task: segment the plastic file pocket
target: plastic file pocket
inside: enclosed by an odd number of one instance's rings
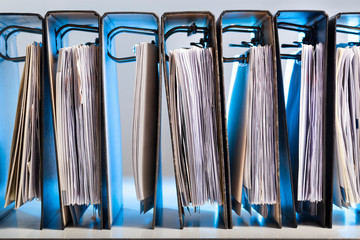
[[[221,85],[218,70],[216,33],[214,16],[209,12],[166,12],[162,17],[161,24],[162,54],[164,65],[165,84],[167,97],[172,144],[174,160],[175,176],[177,191],[178,206],[180,226],[181,230],[184,225],[184,220],[185,214],[180,193],[179,178],[179,173],[176,169],[177,156],[174,151],[178,147],[176,138],[179,137],[175,133],[177,126],[174,121],[175,117],[171,115],[170,110],[171,105],[169,83],[170,80],[169,51],[174,50],[168,48],[169,39],[177,37],[180,33],[187,34],[187,36],[202,36],[198,43],[191,43],[191,45],[200,47],[200,49],[206,49],[207,46],[212,48],[214,72],[215,105],[216,115],[217,138],[216,145],[219,151],[219,163],[221,194],[222,194],[223,204],[219,208],[219,213],[223,219],[224,227],[228,229],[228,204],[226,184],[225,172],[228,171],[228,166],[224,158],[226,132],[224,127],[223,104],[221,94]],[[183,45],[180,47],[189,47]]]
[[[234,10],[229,10],[222,13],[217,21],[217,27],[219,50],[219,59],[221,82],[227,82],[231,79],[225,79],[225,76],[231,76],[226,70],[230,63],[233,63],[232,82],[228,92],[232,92],[231,96],[228,96],[227,125],[229,148],[225,153],[230,153],[227,157],[230,167],[230,172],[226,175],[230,180],[228,188],[230,202],[229,203],[229,221],[231,221],[231,216],[232,208],[239,216],[241,213],[241,206],[251,213],[252,207],[262,215],[274,221],[280,228],[283,224],[295,227],[297,226],[294,208],[294,200],[291,182],[290,163],[287,142],[285,119],[285,111],[281,96],[281,85],[277,80],[274,24],[272,15],[268,11]],[[258,46],[270,46],[272,51],[272,55],[271,59],[273,68],[274,94],[274,109],[275,123],[274,128],[276,145],[274,145],[276,170],[276,182],[278,182],[276,189],[276,194],[278,198],[277,202],[272,205],[263,204],[259,205],[251,205],[248,199],[245,195],[243,183],[244,173],[244,160],[241,160],[243,153],[237,153],[240,148],[236,144],[243,130],[239,130],[246,121],[237,119],[245,113],[238,114],[244,109],[246,98],[242,91],[247,88],[244,84],[246,81],[247,74],[242,77],[236,76],[241,74],[239,69],[248,68],[249,60],[250,48]],[[222,95],[225,99],[225,90],[222,85]],[[229,43],[229,47],[225,45]]]
[[[324,11],[279,11],[275,17],[276,31],[278,43],[278,72],[279,82],[282,82],[283,90],[288,101],[286,107],[287,123],[293,180],[294,191],[296,200],[298,199],[299,157],[299,142],[301,141],[299,135],[299,126],[295,124],[300,117],[293,117],[300,112],[300,107],[289,99],[294,99],[296,93],[292,91],[286,79],[287,71],[292,72],[291,79],[303,77],[300,71],[300,65],[303,60],[301,49],[303,45],[317,46],[321,43],[324,50],[324,54],[321,58],[323,62],[322,68],[324,69],[323,82],[323,103],[321,108],[322,114],[319,118],[322,122],[321,134],[319,135],[322,146],[317,152],[323,156],[315,159],[323,162],[320,171],[323,178],[319,179],[322,190],[322,201],[296,201],[296,207],[297,211],[303,219],[314,219],[323,227],[331,227],[332,203],[331,189],[332,179],[332,161],[331,154],[326,154],[326,149],[328,149],[330,139],[328,136],[329,132],[328,123],[333,118],[329,117],[325,118],[327,106],[326,89],[331,87],[327,85],[326,77],[327,57],[327,31],[328,17]],[[293,60],[294,64],[289,66],[286,64],[285,75],[281,72],[282,66],[281,59],[286,60]],[[284,42],[284,39],[291,39],[292,42]],[[286,49],[291,49],[292,52],[285,53]],[[298,82],[303,85],[303,80]],[[293,34],[291,38],[289,34]]]
[[[339,86],[338,83],[343,79],[338,79],[337,74],[341,71],[337,61],[340,61],[339,53],[337,51],[342,48],[342,49],[350,51],[359,46],[359,26],[360,12],[343,12],[331,17],[329,21],[328,48],[328,90],[327,95],[328,99],[327,104],[328,119],[327,134],[327,149],[336,149],[337,147],[336,142],[338,137],[335,130],[336,128],[336,101],[337,95],[336,90]],[[334,154],[329,154],[329,159],[334,165],[327,169],[331,181],[328,181],[334,185],[329,185],[327,189],[329,192],[330,197],[329,204],[333,203],[340,208],[344,207],[346,208],[351,207],[360,208],[351,200],[349,205],[349,201],[345,201],[345,197],[350,198],[346,196],[343,188],[340,184],[339,164],[336,153],[335,151]],[[357,72],[355,64],[351,73],[348,68],[342,66],[342,69],[347,69],[347,72],[350,84],[355,82],[350,75]],[[351,159],[350,154],[354,155],[356,148],[351,149],[348,154],[349,154],[347,158]],[[332,221],[331,214],[328,220],[327,218],[327,224],[331,227]],[[352,61],[355,61],[356,56],[354,55]],[[346,101],[350,102],[350,96]],[[354,119],[352,114],[351,122]],[[354,159],[353,163],[358,162]]]
[[[53,11],[46,14],[45,20],[47,43],[48,43],[47,52],[49,67],[49,75],[50,89],[55,89],[58,55],[61,48],[72,46],[69,41],[72,40],[69,35],[75,32],[82,32],[91,33],[92,35],[81,34],[87,38],[81,43],[89,45],[98,43],[98,32],[100,17],[95,11]],[[59,190],[58,197],[60,204],[61,225],[63,229],[66,226],[72,221],[77,220],[80,224],[83,218],[82,215],[86,209],[86,205],[78,205],[83,206],[72,211],[71,207],[64,205],[62,193]],[[97,206],[97,211],[94,210],[93,216],[87,216],[85,217],[94,219],[93,225],[102,228],[104,224],[103,215],[104,208],[103,207],[104,201],[101,196],[105,195],[104,186],[100,185],[101,169],[106,170],[106,165],[102,164],[105,159],[105,155],[102,155],[99,160],[102,168],[98,170],[100,175],[99,176],[100,202]],[[95,96],[95,100],[100,102],[99,111],[102,112],[101,85],[100,76],[95,88],[95,89],[99,89],[99,95]],[[60,190],[62,180],[60,176],[59,167],[59,153],[62,149],[59,149],[59,144],[56,140],[56,134],[54,140],[55,139],[57,149],[57,158],[58,180],[59,188]],[[53,117],[54,122],[56,121],[55,114],[55,95],[54,90],[49,90],[51,94]],[[103,125],[100,120],[97,121],[101,126],[99,132],[103,132]],[[100,139],[95,140],[102,144],[105,142]],[[97,71],[101,72],[100,64]],[[54,132],[56,133],[56,126],[54,125]],[[72,219],[72,216],[76,216],[76,219]],[[98,118],[101,119],[101,114],[99,114]],[[99,149],[103,149],[102,145]],[[106,194],[104,199],[107,199]]]
[[[55,150],[53,138],[50,98],[47,91],[49,87],[44,74],[46,63],[44,59],[44,54],[45,48],[43,34],[43,19],[39,14],[21,13],[5,13],[0,15],[1,31],[1,55],[0,68],[3,75],[3,80],[1,84],[1,99],[5,104],[1,112],[0,129],[1,127],[0,154],[1,158],[0,183],[0,206],[0,218],[5,217],[7,213],[14,208],[14,203],[10,204],[7,208],[3,208],[8,177],[11,144],[13,135],[16,109],[18,99],[20,78],[19,71],[22,65],[25,60],[25,56],[19,56],[18,52],[24,53],[27,46],[21,46],[25,49],[19,49],[16,42],[25,38],[27,43],[31,43],[31,39],[34,41],[42,42],[41,59],[40,74],[41,79],[40,86],[40,110],[39,114],[40,126],[40,184],[41,218],[39,225],[40,228],[46,227],[57,214],[59,205],[54,200],[54,191],[57,191],[57,187],[55,169]],[[22,34],[27,32],[28,36]],[[40,41],[38,36],[34,35],[40,35]]]
[[[124,79],[118,79],[117,65],[137,61],[143,61],[135,56],[115,56],[115,49],[120,49],[123,53],[125,47],[121,45],[116,45],[115,39],[123,37],[125,33],[136,35],[140,40],[142,35],[146,35],[152,37],[152,42],[157,48],[157,57],[151,59],[158,66],[156,69],[158,78],[157,82],[141,85],[148,88],[143,91],[150,92],[148,101],[151,105],[146,105],[145,114],[151,112],[151,116],[147,115],[144,127],[146,132],[142,139],[146,139],[151,138],[146,146],[141,145],[139,150],[145,152],[147,161],[154,161],[154,164],[149,167],[143,167],[144,171],[140,172],[140,178],[147,179],[152,185],[153,191],[148,198],[140,201],[140,212],[146,212],[153,208],[153,217],[151,225],[153,229],[162,210],[161,181],[160,132],[161,100],[160,56],[159,21],[157,16],[152,13],[130,12],[110,12],[103,15],[101,22],[102,60],[103,78],[104,114],[106,146],[105,151],[108,165],[107,172],[103,172],[103,181],[107,182],[108,201],[106,206],[109,210],[104,212],[104,227],[110,227],[116,217],[121,210],[123,205],[122,174],[121,160],[122,158],[121,145],[120,113],[119,98],[119,89],[126,85],[118,85],[121,83],[134,80]],[[122,159],[130,163],[131,159]],[[121,114],[129,114],[127,111]],[[133,101],[131,98],[126,101]],[[138,120],[133,118],[133,122]],[[133,42],[134,45],[139,42]]]

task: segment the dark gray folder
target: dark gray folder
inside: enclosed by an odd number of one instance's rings
[[[296,209],[304,221],[309,221],[316,220],[322,227],[329,226],[327,220],[332,213],[332,201],[330,195],[329,183],[332,176],[332,159],[326,149],[329,149],[328,141],[333,141],[328,138],[328,125],[331,120],[327,115],[327,111],[325,111],[322,117],[323,125],[323,134],[322,138],[325,144],[322,150],[323,154],[323,166],[322,173],[323,171],[322,185],[323,193],[322,197],[323,201],[314,203],[308,201],[302,202],[297,201],[298,171],[298,149],[299,127],[296,123],[299,106],[295,104],[287,108],[287,123],[289,142],[294,191],[294,196],[296,203]],[[295,45],[291,43],[280,46],[281,37],[279,33],[279,29],[294,32],[303,32],[305,37],[303,39],[304,43],[314,45],[318,43],[323,43],[325,50],[324,73],[325,71],[324,82],[324,110],[327,109],[328,97],[325,92],[331,86],[327,86],[326,76],[327,66],[327,49],[328,37],[327,33],[328,23],[328,15],[323,11],[313,11],[288,10],[284,11],[278,11],[275,16],[276,35],[278,44],[277,57],[278,73],[279,82],[283,82],[283,78],[281,70],[281,59],[298,58],[298,56],[294,56],[290,54],[281,54],[281,47],[285,47]],[[294,37],[293,41],[296,43],[299,39]],[[290,94],[296,94],[289,91],[289,100],[291,98]]]
[[[216,33],[215,18],[212,13],[205,11],[194,12],[188,11],[185,12],[168,12],[164,13],[161,19],[161,46],[164,70],[164,77],[168,108],[170,108],[169,89],[169,70],[167,40],[171,37],[176,37],[176,33],[182,32],[187,33],[189,37],[194,34],[198,34],[202,33],[204,37],[199,43],[206,42],[207,46],[214,49],[213,53],[215,81],[216,114],[217,118],[218,139],[217,143],[220,157],[220,167],[221,189],[223,197],[223,205],[219,206],[219,213],[223,220],[224,227],[229,229],[228,200],[227,188],[229,179],[225,176],[228,171],[228,164],[225,159],[226,143],[226,133],[224,117],[224,105],[222,95],[222,84],[220,80],[219,74],[217,42]],[[181,198],[178,186],[178,177],[175,169],[175,177],[177,188],[177,193],[178,207],[180,226],[181,230],[184,226],[184,209],[181,203]],[[174,170],[175,168],[175,158],[174,147],[176,136],[174,136],[172,129],[175,128],[171,115],[169,112],[170,129],[171,133],[172,145],[174,160]]]
[[[276,43],[273,17],[270,12],[266,11],[250,10],[228,10],[221,13],[217,21],[217,29],[219,49],[219,57],[220,75],[222,79],[222,83],[225,81],[224,76],[225,69],[224,65],[230,62],[245,62],[249,60],[246,52],[241,56],[240,54],[239,47],[246,50],[251,45],[268,45],[272,46],[275,92],[274,107],[275,111],[276,133],[275,138],[278,143],[276,147],[276,160],[278,189],[277,187],[278,202],[274,205],[269,205],[253,206],[259,213],[273,220],[280,227],[284,225],[295,227],[297,226],[294,208],[294,200],[291,176],[291,168],[289,152],[288,148],[284,101],[283,97],[282,82],[277,79],[278,73],[276,63],[277,58],[276,53]],[[228,119],[228,128],[229,147],[227,151],[227,161],[229,161],[230,170],[227,175],[227,178],[231,179],[228,186],[229,200],[229,221],[231,221],[231,211],[232,209],[240,216],[242,206],[251,213],[251,206],[241,190],[243,189],[243,175],[244,167],[241,163],[239,156],[235,152],[234,147],[238,133],[237,128],[240,114],[245,99],[241,97],[241,92],[245,86],[238,86],[234,95],[236,99],[231,99],[238,101],[237,106],[228,111],[235,111],[227,113]],[[233,47],[229,56],[225,56],[224,49],[229,53],[230,49],[223,45],[224,33],[233,32],[232,41]],[[238,38],[233,37],[235,33],[239,34]],[[252,38],[247,37],[252,33]],[[222,92],[224,98],[224,88],[224,86]],[[236,79],[238,80],[245,81],[245,79]],[[233,57],[238,54],[240,57]]]

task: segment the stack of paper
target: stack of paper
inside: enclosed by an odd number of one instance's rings
[[[299,115],[299,139],[298,192],[298,201],[304,201],[317,202],[322,200],[322,192],[323,152],[322,150],[324,146],[323,139],[323,92],[324,70],[324,44],[318,43],[315,48],[311,45],[304,44],[302,49],[301,66],[300,112]]]
[[[244,144],[242,161],[244,161],[244,177],[243,182],[250,204],[273,204],[277,203],[277,170],[275,154],[275,122],[274,101],[275,95],[274,91],[273,62],[272,47],[267,45],[265,46],[259,46],[250,48],[249,61],[249,69],[246,90],[245,121],[243,135],[243,144]],[[232,94],[236,94],[234,91]]]
[[[216,202],[220,205],[223,203],[220,172],[220,162],[218,145],[216,110],[216,100],[213,49],[209,48],[206,49],[194,47],[190,49],[180,49],[169,52],[170,63],[169,95],[170,107],[170,113],[172,124],[172,131],[174,142],[175,170],[182,203],[182,206],[200,206],[209,201],[212,204]]]
[[[136,58],[136,68],[135,87],[134,102],[133,125],[132,143],[133,165],[134,180],[135,184],[137,199],[141,201],[146,199],[154,195],[156,160],[157,151],[158,125],[159,101],[158,59],[158,49],[154,44],[146,43],[141,43],[135,46]]]
[[[360,187],[359,140],[360,95],[360,86],[359,82],[360,78],[360,73],[359,69],[360,63],[360,48],[355,46],[354,47],[337,48],[336,65],[335,101],[335,140],[334,142],[336,146],[335,162],[337,174],[339,177],[339,184],[341,188],[342,196],[343,201],[349,205],[360,203]]]
[[[55,91],[55,116],[59,174],[62,199],[64,205],[79,205],[100,204],[100,198],[100,112],[98,60],[98,47],[94,45],[88,46],[82,45],[60,49],[58,60]]]
[[[8,179],[5,200],[5,208],[14,201],[16,209],[34,198],[39,198],[41,194],[40,173],[41,166],[40,137],[40,120],[39,116],[40,112],[41,84],[41,74],[40,70],[41,56],[41,46],[37,42],[27,46],[25,64],[21,80],[13,135],[10,158]]]

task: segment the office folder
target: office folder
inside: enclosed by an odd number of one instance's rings
[[[44,52],[46,46],[43,31],[44,20],[40,15],[28,13],[0,13],[1,29],[1,39],[2,43],[0,68],[3,75],[3,79],[0,97],[5,104],[1,112],[1,155],[0,159],[2,165],[0,174],[1,178],[0,183],[1,192],[0,201],[1,206],[0,213],[0,218],[2,218],[15,207],[13,203],[4,208],[5,202],[4,202],[10,158],[10,149],[13,136],[16,108],[19,92],[20,77],[19,72],[21,65],[25,60],[25,56],[19,56],[18,52],[25,52],[26,46],[17,46],[17,40],[24,37],[23,33],[29,33],[27,41],[31,38],[38,41],[39,37],[34,38],[35,34],[40,35],[40,42],[37,43],[40,48],[39,57],[41,62],[39,68],[38,76],[40,77],[39,86],[39,98],[38,102],[39,112],[39,154],[35,160],[38,162],[38,172],[35,176],[39,182],[39,190],[37,199],[41,201],[41,220],[39,224],[40,229],[49,225],[51,221],[57,214],[59,206],[58,202],[54,200],[53,192],[57,190],[56,176],[55,171],[55,154],[52,130],[52,123],[50,103],[50,98],[48,90],[49,86],[46,80],[46,62]]]
[[[165,85],[169,116],[177,194],[180,229],[184,227],[185,207],[189,208],[189,200],[196,210],[202,201],[214,201],[212,197],[204,200],[204,195],[196,195],[198,191],[212,191],[218,186],[220,187],[222,202],[217,202],[225,228],[229,227],[227,183],[225,172],[229,171],[225,157],[226,135],[224,117],[224,105],[221,92],[221,84],[219,76],[217,42],[214,16],[209,12],[166,12],[161,19],[161,48],[164,67]],[[204,164],[214,158],[218,158],[217,170],[220,182],[216,181],[211,185],[202,179],[196,170],[187,164]],[[189,45],[182,43],[179,49],[174,50],[169,47],[169,39],[174,40],[180,33],[184,33],[192,37],[190,41],[201,34],[199,41],[190,43],[193,47],[188,49]],[[182,81],[188,79],[190,84],[199,80],[198,86],[190,85],[198,89],[188,98],[189,102],[183,98],[176,98],[188,94],[185,83],[176,82],[181,73],[187,75]],[[216,135],[214,142],[205,146],[205,142],[210,138],[205,139],[203,144],[195,141],[202,136],[196,134],[198,129],[203,129],[208,135],[210,130],[205,126],[210,126],[217,130],[211,134],[210,140]],[[208,109],[205,103],[212,100],[212,110],[214,115],[209,115],[207,123],[191,130],[191,126],[199,123]],[[191,109],[195,106],[192,101],[200,101],[195,99],[205,91],[209,92],[202,100],[204,105],[198,104],[199,110],[193,110],[192,114],[186,113],[187,109]],[[209,146],[216,151],[210,150],[211,155],[203,161],[202,150]],[[194,173],[199,179],[195,186],[190,185]],[[204,65],[202,61],[208,62],[203,71],[198,71],[196,66]],[[191,153],[191,140],[189,136],[193,137],[196,150]],[[191,58],[195,62],[189,65],[180,59]],[[210,82],[200,77],[204,72],[209,74]],[[176,104],[186,104],[190,107],[176,108]],[[200,119],[198,120],[183,120],[188,122],[181,122],[182,117],[189,119]],[[212,171],[213,169],[204,167],[201,171]],[[189,70],[181,71],[181,66]],[[196,118],[198,111],[202,114]],[[175,93],[180,89],[185,91]],[[189,131],[184,136],[183,131]],[[193,158],[194,154],[199,157]],[[187,155],[189,159],[184,160]],[[186,74],[193,74],[192,77]]]
[[[85,41],[76,49],[80,50],[93,50],[93,56],[99,56],[98,38],[100,17],[95,11],[51,11],[46,14],[45,20],[45,24],[47,43],[47,51],[49,75],[49,80],[52,108],[52,113],[54,125],[54,137],[56,145],[56,153],[58,181],[58,189],[59,187],[58,200],[60,203],[60,211],[61,223],[62,229],[71,222],[74,224],[81,224],[83,215],[90,203],[94,203],[94,212],[92,217],[94,224],[102,228],[103,226],[103,202],[101,197],[104,193],[100,184],[101,176],[101,170],[103,167],[102,162],[104,155],[101,156],[97,155],[103,147],[104,141],[100,138],[103,131],[101,119],[102,105],[103,103],[101,91],[100,72],[101,71],[100,64],[95,62],[94,72],[90,75],[92,87],[94,90],[90,92],[93,102],[89,106],[85,105],[80,105],[85,115],[87,111],[97,112],[92,121],[94,126],[91,130],[98,130],[98,133],[95,132],[88,136],[84,141],[93,141],[94,149],[100,149],[89,157],[87,162],[92,161],[96,166],[100,166],[90,172],[83,172],[89,177],[93,175],[90,180],[88,177],[89,184],[93,184],[94,188],[87,188],[83,191],[98,189],[94,196],[90,201],[79,198],[75,201],[69,201],[67,190],[73,194],[77,194],[76,189],[77,184],[86,184],[85,179],[80,177],[80,182],[74,185],[62,185],[65,181],[63,169],[64,169],[63,160],[69,161],[74,159],[70,154],[69,157],[63,158],[65,149],[60,140],[61,119],[61,115],[58,107],[60,94],[56,93],[61,84],[61,68],[65,65],[59,65],[59,60],[71,67],[71,62],[66,62],[73,54],[73,62],[80,64],[79,67],[84,63],[93,59],[90,55],[82,57],[76,60],[76,53],[71,51],[78,51],[72,47],[71,40],[71,34],[76,31],[85,32],[90,32],[92,35],[84,35]],[[78,137],[68,148],[77,147],[79,152],[79,147],[83,146]],[[77,115],[76,124],[80,124],[77,128],[77,135],[81,130],[81,117]],[[81,104],[87,101],[88,95],[82,95]],[[86,160],[84,155],[79,155],[79,161],[84,161]],[[79,75],[76,83],[83,84]],[[87,89],[83,89],[79,94],[86,94]],[[74,106],[78,106],[75,96]],[[69,164],[77,164],[75,160]],[[66,51],[68,51],[67,55],[62,54]],[[70,128],[69,133],[74,134]],[[69,81],[73,78],[69,75]],[[65,186],[70,187],[69,191]],[[80,70],[79,74],[83,74]],[[62,59],[67,56],[67,59]]]
[[[127,101],[134,101],[135,108],[133,114],[133,159],[122,159],[126,161],[133,161],[133,171],[137,195],[140,205],[140,213],[144,213],[153,208],[153,216],[151,225],[154,229],[162,210],[161,181],[160,129],[161,103],[161,72],[159,26],[159,19],[154,13],[132,12],[107,12],[101,19],[101,28],[100,35],[102,46],[101,50],[103,75],[102,81],[104,102],[104,117],[106,146],[104,150],[107,157],[107,171],[103,170],[103,183],[109,196],[104,195],[104,227],[110,228],[115,218],[122,209],[123,199],[122,177],[122,166],[120,114],[131,114],[127,112],[120,113],[119,98],[119,88],[127,88],[126,84],[120,84],[129,81],[134,81],[130,79],[118,79],[117,65],[136,61],[135,99],[128,99]],[[148,43],[142,43],[134,42],[136,56],[115,56],[116,49],[126,50],[124,46],[116,44],[116,36],[123,37],[125,33],[137,35],[140,40],[142,35],[150,36],[152,40]]]
[[[286,107],[286,112],[289,147],[291,159],[293,182],[296,204],[296,210],[301,217],[301,221],[310,221],[315,220],[323,227],[331,227],[332,204],[331,189],[330,183],[332,178],[332,159],[327,151],[330,150],[328,142],[329,140],[327,131],[330,118],[327,106],[328,95],[326,95],[326,91],[331,86],[327,86],[326,76],[327,60],[327,31],[328,17],[326,13],[322,11],[280,11],[275,15],[276,33],[276,37],[278,41],[277,56],[278,77],[284,89],[284,96],[287,100]],[[303,88],[308,82],[315,83],[312,79],[317,79],[316,82],[320,82],[323,88],[320,92],[316,90],[312,90],[312,84],[309,88],[317,94],[322,94],[317,107],[319,114],[314,117],[307,115],[310,119],[314,119],[322,124],[318,129],[319,133],[313,138],[309,138],[309,131],[318,127],[307,128],[306,132],[303,132],[304,128],[308,122],[304,118],[308,113],[303,107],[311,109],[313,103],[304,101],[307,94],[303,95]],[[311,184],[311,178],[304,175],[303,159],[318,163],[320,168],[316,168],[311,165],[307,171],[320,171],[315,177],[318,181],[312,189],[302,185],[303,180]],[[319,155],[309,158],[302,153],[313,147],[318,147],[313,153]],[[319,196],[314,198],[303,191],[312,191],[315,187],[318,191]],[[322,76],[312,75],[307,74],[308,63],[314,74],[319,71],[323,71]],[[282,66],[281,59],[287,60],[285,74],[281,72]],[[290,83],[284,82],[290,80],[286,79],[288,73],[292,73]],[[294,42],[284,42],[284,39],[290,39]],[[285,49],[291,49],[292,52],[285,53]],[[321,48],[323,52],[314,52]],[[320,64],[313,67],[311,64]],[[314,56],[313,60],[307,59]],[[303,138],[307,135],[307,139]]]
[[[294,200],[292,183],[291,178],[291,167],[287,142],[284,104],[282,101],[282,89],[281,82],[277,81],[276,52],[276,46],[273,17],[268,11],[237,10],[223,11],[217,21],[217,29],[219,49],[219,57],[220,75],[223,83],[230,80],[225,78],[226,70],[226,64],[232,63],[233,67],[232,78],[230,82],[227,111],[226,116],[228,136],[228,149],[226,158],[229,163],[231,171],[227,173],[227,178],[230,179],[228,187],[229,197],[229,222],[231,219],[232,208],[239,216],[241,213],[241,205],[251,214],[253,208],[266,218],[273,219],[278,226],[286,225],[295,227],[297,226],[294,208]],[[272,177],[273,181],[277,182],[275,190],[277,199],[272,202],[268,200],[261,203],[252,205],[245,186],[247,180],[244,177],[249,171],[243,158],[246,145],[245,141],[242,137],[246,130],[245,124],[249,121],[246,117],[252,118],[245,113],[245,107],[248,101],[245,91],[249,87],[250,76],[249,69],[256,68],[249,62],[257,47],[261,51],[261,46],[268,47],[271,53],[270,59],[266,59],[265,64],[273,68],[271,77],[274,90],[272,95],[273,107],[269,106],[267,108],[272,109],[274,116],[274,124],[269,118],[270,124],[274,125],[274,137],[276,144],[271,149],[273,155],[270,159],[274,160],[275,166],[275,172]],[[222,85],[222,98],[225,98],[225,92],[224,85]],[[229,42],[229,48],[224,44]],[[260,151],[260,145],[256,151]],[[271,181],[267,181],[266,183],[271,184]],[[266,167],[271,167],[267,163]]]
[[[334,150],[329,155],[329,161],[333,161],[333,167],[328,170],[333,184],[328,186],[329,192],[333,197],[330,202],[341,208],[343,207],[347,208],[351,207],[358,208],[358,169],[358,142],[357,135],[358,125],[357,108],[356,110],[358,93],[356,92],[357,86],[358,60],[359,32],[359,24],[360,12],[341,12],[330,18],[328,28],[328,85],[328,90],[327,94],[328,100],[327,110],[329,119],[327,129],[327,147]],[[340,102],[342,91],[345,95],[346,91],[349,97]],[[349,132],[341,137],[342,131],[337,130],[339,126],[343,126],[343,132]],[[332,221],[331,216],[327,220],[327,224],[331,228]],[[348,134],[352,139],[346,139],[341,145],[340,143]],[[346,126],[342,118],[350,118]],[[345,155],[341,155],[343,146],[346,146]],[[344,169],[343,163],[349,163],[348,167]],[[338,113],[343,110],[343,114]]]

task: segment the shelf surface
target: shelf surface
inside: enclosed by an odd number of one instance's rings
[[[40,202],[35,201],[26,204],[22,207],[16,210],[11,211],[0,223],[0,238],[9,238],[13,237],[20,238],[124,238],[195,238],[199,237],[206,238],[360,238],[360,213],[356,214],[353,209],[348,210],[344,210],[334,207],[334,214],[333,229],[328,229],[322,228],[314,224],[299,224],[298,228],[291,228],[285,227],[278,229],[265,223],[264,219],[257,214],[250,216],[246,211],[242,211],[242,216],[240,217],[233,212],[234,229],[228,230],[216,226],[221,225],[221,220],[218,220],[217,206],[205,206],[200,209],[200,214],[191,212],[191,217],[186,210],[185,222],[185,226],[183,230],[179,230],[178,216],[176,199],[175,184],[173,178],[164,178],[163,187],[163,198],[164,206],[160,225],[154,230],[150,229],[152,217],[152,210],[144,215],[139,215],[139,203],[136,199],[134,185],[132,178],[125,178],[124,183],[124,207],[122,212],[116,218],[113,226],[111,230],[97,230],[90,219],[92,212],[91,206],[85,215],[82,227],[67,227],[64,231],[49,229],[38,230],[40,218]]]

